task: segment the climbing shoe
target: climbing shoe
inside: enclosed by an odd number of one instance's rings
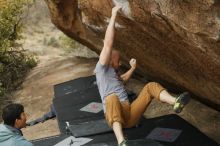
[[[127,140],[123,140],[118,146],[129,146],[127,144]]]
[[[189,102],[190,98],[190,94],[187,92],[183,92],[185,93],[180,94],[177,98],[173,107],[173,108],[176,113],[180,113],[186,104]]]

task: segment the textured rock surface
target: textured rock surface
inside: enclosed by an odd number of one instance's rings
[[[116,3],[123,6],[122,12],[118,15],[116,27],[117,27],[117,32],[114,47],[122,51],[122,57],[124,61],[128,61],[132,57],[137,58],[138,64],[138,72],[145,76],[148,76],[155,80],[163,81],[190,91],[196,95],[202,100],[208,103],[212,103],[212,105],[219,109],[220,101],[220,0],[177,0],[179,1],[171,0],[94,0],[45,0],[50,10],[52,22],[61,30],[69,36],[94,50],[99,53],[102,48],[104,35],[111,12],[111,9]]]

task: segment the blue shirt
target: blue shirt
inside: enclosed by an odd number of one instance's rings
[[[33,144],[29,142],[22,136],[22,132],[19,130],[13,127],[7,125],[1,124],[0,125],[0,146],[33,146]]]

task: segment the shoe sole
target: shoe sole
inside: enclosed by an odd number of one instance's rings
[[[183,107],[178,109],[179,110],[175,110],[176,113],[180,113],[185,106],[189,103],[190,99],[190,94],[187,92],[182,93],[178,98],[180,99],[177,99],[181,101],[177,101],[181,103]]]

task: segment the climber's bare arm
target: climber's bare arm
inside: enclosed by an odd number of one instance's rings
[[[104,45],[102,50],[100,56],[99,60],[100,64],[104,65],[108,65],[109,64],[112,50],[114,38],[115,30],[115,21],[117,14],[118,10],[122,7],[117,6],[112,9],[112,16],[111,16],[109,24],[107,28],[104,40]]]
[[[130,79],[133,73],[136,68],[136,59],[131,59],[129,63],[130,63],[131,68],[125,73],[120,76],[123,81],[126,82]]]

